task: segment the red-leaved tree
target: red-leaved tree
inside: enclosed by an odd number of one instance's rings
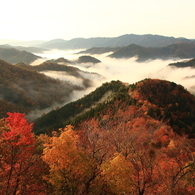
[[[24,114],[18,113],[8,113],[9,117],[0,121],[0,194],[3,195],[16,195],[44,194],[44,183],[43,185],[41,174],[44,166],[39,156],[36,152],[34,134],[30,131],[32,131],[32,124],[29,124],[25,118],[24,119]]]

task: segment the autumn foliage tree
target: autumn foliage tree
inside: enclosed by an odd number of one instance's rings
[[[86,184],[88,180],[91,176],[91,170],[93,165],[91,160],[88,157],[81,149],[79,146],[79,142],[77,133],[72,128],[72,126],[68,126],[64,129],[61,129],[61,133],[58,137],[56,132],[54,132],[54,136],[47,139],[43,153],[43,160],[49,165],[50,169],[49,174],[44,178],[51,184],[53,188],[53,194],[65,194],[69,195],[78,194],[83,194],[86,189]]]
[[[9,118],[0,120],[0,195],[6,195],[11,194],[15,195],[40,194],[69,195],[191,195],[195,194],[195,141],[191,136],[194,131],[187,135],[183,129],[179,129],[180,135],[171,124],[171,120],[176,120],[183,117],[183,114],[177,112],[176,105],[169,121],[167,118],[163,108],[169,101],[169,96],[163,97],[164,102],[160,108],[156,102],[162,94],[159,90],[168,86],[173,88],[172,92],[175,98],[175,85],[161,85],[157,88],[152,86],[152,93],[156,95],[154,99],[150,97],[146,100],[147,95],[150,91],[150,85],[154,85],[153,81],[146,85],[139,83],[138,90],[132,91],[134,87],[128,91],[128,88],[120,88],[120,93],[97,109],[91,111],[89,115],[79,120],[79,123],[75,123],[75,127],[69,125],[56,131],[49,135],[43,134],[35,137],[32,131],[32,124],[30,124],[24,119],[24,115],[17,113],[9,114]],[[81,108],[83,104],[76,104],[75,109]],[[131,100],[132,96],[137,99],[133,104]],[[127,96],[131,96],[130,100]]]
[[[101,119],[92,119],[87,121],[74,130],[72,126],[68,126],[64,129],[61,129],[50,137],[46,135],[40,135],[44,143],[43,156],[43,160],[49,165],[49,173],[44,175],[45,181],[52,186],[51,190],[52,194],[57,194],[78,195],[82,194],[89,195],[120,195],[124,194],[143,195],[185,195],[191,195],[195,192],[195,188],[193,183],[195,170],[194,167],[194,142],[186,137],[177,135],[169,126],[164,123],[147,116],[132,115],[124,110],[125,116],[121,116],[122,110],[120,110],[120,115],[117,114],[110,117],[103,115]],[[133,106],[130,110],[136,110]],[[133,116],[140,116],[135,118]]]
[[[24,114],[16,113],[8,113],[9,117],[0,121],[0,167],[0,194],[3,195],[16,195],[44,194],[45,186],[42,180],[42,176],[41,174],[43,169],[43,164],[40,160],[39,155],[36,154],[35,141],[34,134],[30,131],[32,131],[32,124],[29,124],[25,118],[24,119]]]
[[[175,135],[171,140],[168,146],[160,151],[159,150],[159,154],[156,159],[156,164],[155,171],[157,176],[161,179],[156,189],[159,194],[168,194],[172,195],[177,194],[186,194],[190,195],[195,193],[195,188],[193,183],[187,182],[190,180],[192,181],[195,175],[195,162],[193,140],[190,140],[185,137],[187,136],[181,136]]]
[[[193,185],[189,185],[186,178],[192,182],[194,174],[194,159],[193,155],[194,147],[193,141],[184,136],[180,136],[175,133],[172,128],[163,121],[156,120],[146,115],[142,107],[138,109],[134,106],[130,106],[123,109],[118,105],[114,105],[118,107],[116,113],[111,110],[116,108],[107,109],[99,119],[90,119],[81,124],[77,129],[82,137],[83,141],[83,148],[97,164],[96,174],[92,183],[101,187],[108,194],[126,194],[145,195],[149,194],[154,195],[159,194],[176,194],[180,191],[186,191],[187,186],[192,191],[187,194],[193,193]],[[97,184],[94,180],[99,179]],[[99,190],[99,194],[103,193]]]
[[[116,154],[114,157],[114,158],[109,161],[104,162],[101,167],[102,171],[102,175],[104,176],[104,180],[106,181],[107,185],[110,189],[110,191],[114,194],[132,194],[134,186],[133,187],[133,182],[132,177],[133,167],[131,163],[127,161],[124,156],[120,154]]]

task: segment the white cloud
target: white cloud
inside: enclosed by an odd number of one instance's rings
[[[76,67],[84,71],[89,72],[97,73],[103,76],[106,79],[101,79],[97,76],[92,74],[92,75],[81,73],[81,75],[92,80],[95,84],[94,88],[101,85],[103,81],[104,82],[114,80],[120,80],[124,82],[127,82],[131,84],[139,81],[146,78],[151,78],[162,79],[177,83],[182,85],[189,90],[192,90],[192,88],[195,84],[195,78],[185,79],[186,76],[190,76],[195,75],[195,69],[189,68],[173,68],[167,65],[181,60],[177,59],[167,60],[149,60],[140,64],[136,61],[136,57],[128,59],[116,59],[107,57],[110,53],[99,55],[92,55],[102,62],[90,66],[88,65],[86,66],[81,64],[73,65]],[[52,58],[56,55],[56,57],[63,57],[68,59],[68,56],[72,56],[71,51],[63,52],[60,51],[58,54],[47,53],[47,58]],[[69,77],[66,75],[55,73],[55,78],[65,79]],[[74,58],[78,58],[82,54],[73,54]],[[76,83],[78,84],[81,80],[74,78]]]

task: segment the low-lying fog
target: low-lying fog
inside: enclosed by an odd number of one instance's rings
[[[195,75],[195,69],[189,68],[175,68],[168,66],[168,64],[180,61],[184,61],[180,59],[167,60],[163,61],[164,60],[149,60],[145,62],[141,63],[136,62],[136,57],[128,59],[116,59],[105,57],[111,53],[106,54],[98,55],[93,55],[87,54],[89,55],[98,59],[102,62],[101,63],[95,64],[79,64],[73,65],[81,70],[89,72],[97,73],[103,76],[104,80],[97,77],[92,76],[91,79],[93,80],[94,86],[89,89],[82,91],[75,91],[71,96],[70,102],[82,97],[90,92],[105,82],[108,82],[112,80],[120,80],[127,83],[131,84],[139,81],[146,78],[151,78],[162,79],[174,82],[182,85],[192,93],[195,93],[195,78],[186,78],[184,77]],[[77,54],[78,50],[76,51],[71,51],[51,50],[53,51],[48,51],[42,54],[35,54],[45,58],[34,62],[30,65],[37,65],[48,59],[56,59],[62,57],[66,59],[77,59],[78,57],[86,54]],[[68,81],[78,85],[82,86],[82,81],[80,78],[76,78],[68,75],[61,72],[54,72],[48,71],[44,73],[50,76],[64,80],[68,80]],[[89,74],[84,75],[90,79]]]
[[[168,64],[180,61],[185,61],[180,59],[166,60],[149,60],[145,62],[141,63],[136,62],[136,57],[128,59],[117,59],[105,57],[111,53],[108,53],[100,55],[92,55],[88,54],[98,59],[102,62],[94,65],[89,63],[87,64],[78,64],[74,66],[84,71],[91,72],[96,72],[106,78],[101,81],[97,78],[95,87],[100,86],[102,82],[105,82],[113,80],[120,80],[124,82],[127,82],[131,84],[141,80],[145,78],[155,78],[169,80],[182,85],[186,88],[193,93],[195,82],[195,78],[186,78],[184,77],[195,75],[195,69],[191,68],[175,68],[168,66]],[[80,56],[87,54],[76,54],[80,51],[78,50],[62,51],[64,50],[52,50],[46,52],[42,54],[36,54],[44,58],[31,63],[31,65],[37,65],[49,59],[56,59],[62,57],[69,60],[76,59]],[[54,78],[67,79],[67,75],[59,72],[59,78],[55,72]],[[74,80],[77,84],[81,82],[78,78],[78,82]],[[52,73],[47,72],[48,75],[52,76]],[[96,78],[91,78],[94,79]]]

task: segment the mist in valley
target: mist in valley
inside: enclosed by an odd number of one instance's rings
[[[43,58],[39,59],[38,59],[34,61],[34,62],[30,64],[33,65],[38,65],[42,63],[47,60],[61,58],[59,57],[63,57],[70,60],[77,58],[77,54],[76,56],[75,54],[82,50],[64,50],[52,49],[54,50],[49,50],[42,53],[34,53],[34,54],[39,56]]]
[[[137,82],[143,79],[148,78],[162,79],[174,82],[182,85],[191,92],[194,93],[193,89],[195,84],[195,78],[185,78],[190,76],[195,75],[195,69],[187,67],[185,68],[175,68],[167,65],[171,63],[182,61],[185,61],[185,59],[154,60],[149,60],[141,63],[136,61],[138,57],[134,57],[129,59],[117,59],[108,57],[112,52],[99,55],[90,55],[100,60],[102,62],[97,64],[87,63],[78,64],[70,65],[76,67],[84,71],[94,73],[98,73],[104,77],[101,79],[92,75],[87,74],[84,76],[94,81],[94,88],[101,85],[104,82],[108,82],[112,80],[121,80],[122,82],[126,82],[130,84]],[[41,61],[45,61],[49,59],[55,59],[63,57],[70,60],[75,59],[87,54],[76,54],[81,50],[52,50],[46,52],[42,54],[37,54],[44,58],[34,62],[30,65],[38,65]],[[47,74],[56,78],[68,80],[68,76],[58,71],[53,75],[48,70]],[[72,78],[77,85],[82,81],[76,81],[76,78]]]
[[[45,109],[47,110],[36,111],[30,114],[39,117],[43,112],[46,113],[57,107],[60,107],[72,101],[74,101],[88,94],[100,86],[105,82],[109,82],[113,80],[119,80],[126,83],[132,84],[146,78],[159,79],[167,80],[183,86],[193,94],[195,93],[195,78],[191,77],[190,76],[195,75],[195,69],[189,68],[175,68],[168,66],[168,64],[180,61],[184,61],[180,59],[162,60],[149,60],[142,63],[138,63],[136,57],[128,59],[116,59],[107,57],[110,53],[98,55],[89,55],[98,59],[102,62],[95,64],[90,63],[86,63],[70,65],[76,67],[85,72],[80,72],[81,76],[90,80],[91,80],[91,87],[87,88],[83,88],[83,90],[76,90],[72,92],[69,96],[68,100],[61,105],[52,105],[51,108]],[[35,54],[44,58],[34,62],[30,65],[37,65],[47,60],[52,59],[56,59],[62,57],[69,60],[76,59],[81,56],[87,54],[76,54],[80,50],[72,51],[52,50],[46,52],[42,54]],[[73,76],[68,75],[64,72],[60,71],[45,71],[41,72],[51,77],[58,78],[58,79],[67,81],[77,86],[84,87],[81,78],[77,78]],[[98,73],[101,77],[96,74],[88,74],[91,73]],[[189,76],[190,78],[185,78]]]

